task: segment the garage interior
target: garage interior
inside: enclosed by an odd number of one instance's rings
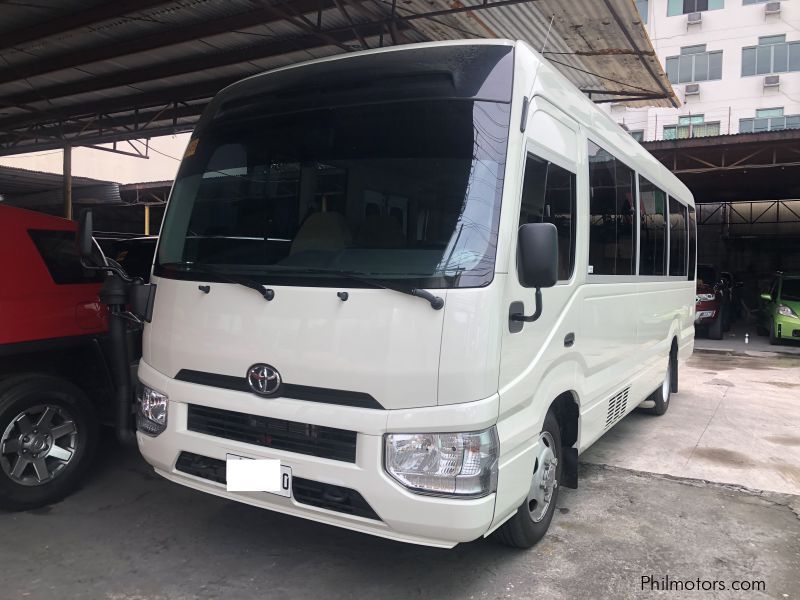
[[[19,514],[0,512],[5,543],[1,551],[0,587],[9,598],[69,597],[150,599],[286,597],[358,597],[519,598],[640,597],[643,574],[767,581],[765,597],[794,598],[800,586],[800,432],[797,421],[800,368],[795,358],[776,354],[731,356],[724,353],[696,354],[684,372],[671,411],[660,421],[635,411],[582,458],[581,487],[561,495],[551,533],[533,553],[513,554],[487,541],[463,544],[450,553],[386,541],[199,494],[156,477],[133,448],[120,448],[110,436],[85,488],[59,504]],[[678,104],[631,0],[500,0],[482,2],[451,0],[289,0],[285,1],[215,0],[48,0],[36,3],[2,3],[0,46],[0,156],[64,149],[64,177],[0,167],[0,193],[5,203],[70,217],[91,205],[99,230],[135,235],[156,233],[171,182],[125,185],[71,175],[70,148],[84,146],[149,159],[148,138],[191,131],[205,105],[219,89],[246,76],[299,61],[397,44],[462,38],[507,37],[527,40],[595,101],[668,107]],[[645,147],[688,185],[698,202],[699,260],[736,274],[754,299],[774,270],[800,271],[800,131],[789,131],[645,143]]]

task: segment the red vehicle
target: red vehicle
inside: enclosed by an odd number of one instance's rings
[[[75,238],[76,225],[70,221],[34,212],[0,205],[0,272],[3,282],[0,288],[0,509],[28,509],[57,501],[75,489],[89,468],[95,447],[100,423],[114,420],[116,396],[121,392],[130,395],[130,381],[118,375],[113,367],[108,336],[109,315],[99,296],[105,275],[103,270],[88,270],[81,265]],[[98,246],[94,243],[92,261],[99,266],[107,264]],[[135,331],[131,343],[136,344]]]
[[[730,306],[728,288],[713,265],[698,265],[697,274],[695,326],[706,330],[710,339],[719,340],[723,338],[723,333],[729,329],[730,317]]]

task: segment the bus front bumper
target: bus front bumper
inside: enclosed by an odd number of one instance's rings
[[[170,399],[166,430],[155,437],[140,432],[136,434],[140,452],[158,474],[174,482],[221,497],[295,516],[399,541],[447,548],[482,537],[489,531],[494,518],[495,492],[481,498],[460,498],[429,496],[410,492],[386,473],[383,466],[383,433],[392,418],[385,413],[396,412],[348,408],[349,414],[354,414],[350,429],[359,430],[358,424],[370,432],[357,431],[355,462],[348,462],[271,448],[189,430],[187,426],[190,404],[178,398],[197,398],[203,405],[229,409],[232,403],[252,402],[251,394],[221,390],[210,395],[207,387],[181,382],[170,385],[143,362],[138,375],[145,385],[169,389]],[[289,497],[266,492],[228,492],[225,480],[224,461],[230,455],[254,459],[278,459],[283,467],[290,467],[294,489]],[[258,398],[253,405],[259,414],[274,418],[287,418],[280,407],[289,404],[282,400],[266,402]],[[340,407],[312,407],[301,409],[307,421],[327,425],[325,417]],[[353,511],[349,501],[337,504],[341,490],[358,492],[370,510]],[[315,486],[324,501],[316,502],[302,496],[296,482]],[[497,397],[468,404],[485,406],[477,413],[497,415]],[[378,412],[384,431],[375,431],[363,423]],[[408,420],[408,412],[425,411],[426,418],[439,408],[402,410]],[[186,468],[188,455],[206,469]],[[355,417],[360,410],[370,413],[362,420]],[[474,428],[464,427],[464,431],[479,429],[484,423],[479,421]],[[474,407],[467,413],[474,417],[476,413]]]

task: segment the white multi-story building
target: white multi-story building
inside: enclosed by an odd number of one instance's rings
[[[635,0],[658,56],[683,105],[677,109],[651,108],[628,108],[619,104],[610,106],[611,115],[638,139],[645,141],[767,131],[800,127],[800,0]]]

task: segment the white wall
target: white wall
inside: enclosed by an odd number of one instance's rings
[[[667,0],[649,0],[647,28],[662,67],[668,57],[680,55],[680,47],[706,43],[707,51],[722,50],[722,80],[701,82],[699,96],[684,96],[685,84],[674,84],[674,88],[683,105],[680,109],[630,109],[619,106],[610,106],[611,116],[619,123],[624,123],[629,130],[645,130],[645,140],[663,139],[663,125],[676,124],[679,115],[704,114],[706,122],[719,121],[721,134],[738,133],[739,118],[754,118],[756,109],[783,107],[785,115],[800,114],[800,72],[780,73],[780,88],[763,88],[763,76],[741,77],[742,47],[756,45],[760,36],[786,34],[786,41],[800,40],[800,0],[785,0],[781,2],[781,14],[765,16],[765,4],[743,5],[741,0],[725,0],[723,9],[702,12],[702,24],[687,26],[687,15],[667,16]]]
[[[170,181],[174,178],[189,138],[189,133],[150,139],[149,159],[130,157],[89,148],[78,147],[72,149],[72,176],[80,176],[120,183],[132,183],[158,181]],[[0,157],[0,165],[53,173],[62,173],[63,163],[63,152],[58,149],[33,153]],[[126,142],[118,143],[118,149],[129,151],[133,150]],[[142,143],[134,142],[138,148],[143,149]]]

